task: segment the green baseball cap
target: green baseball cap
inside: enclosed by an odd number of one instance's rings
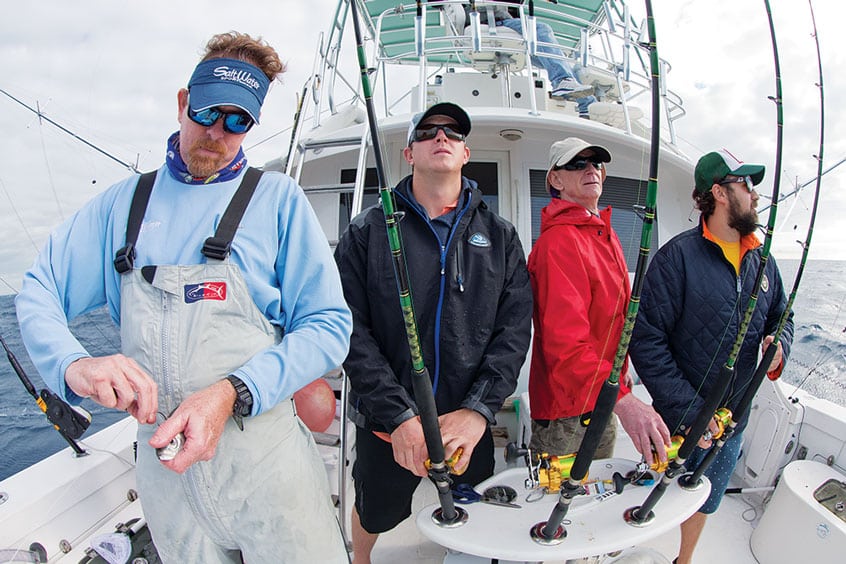
[[[750,176],[754,185],[758,185],[763,180],[765,173],[765,166],[758,164],[745,164],[725,149],[708,153],[700,158],[695,168],[694,177],[696,190],[701,193],[709,191],[714,183],[718,183],[728,175],[743,176]]]

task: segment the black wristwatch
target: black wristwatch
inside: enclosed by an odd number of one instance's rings
[[[249,416],[252,410],[253,400],[252,394],[246,384],[239,378],[233,375],[229,375],[225,378],[232,384],[236,392],[236,396],[233,408],[232,416],[241,431],[244,429],[243,422],[243,418]]]

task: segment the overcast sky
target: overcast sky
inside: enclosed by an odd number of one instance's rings
[[[273,85],[262,113],[262,124],[252,130],[244,146],[251,161],[259,165],[286,152],[297,94],[312,71],[319,34],[328,30],[337,5],[334,0],[223,1],[215,0],[164,1],[40,0],[15,4],[13,15],[7,6],[0,25],[0,87],[106,151],[147,171],[162,164],[165,138],[176,129],[176,91],[186,83],[209,36],[233,29],[266,38],[289,65],[282,83]],[[766,163],[768,170],[763,191],[771,191],[776,135],[776,107],[767,97],[775,93],[772,47],[763,0],[654,0],[659,53],[673,65],[668,84],[684,98],[688,115],[676,123],[687,153],[694,159],[706,151],[726,146],[745,161]],[[53,127],[0,93],[0,294],[20,288],[20,278],[51,230],[87,200],[127,174],[127,169]],[[793,182],[810,180],[815,173],[819,134],[819,97],[816,56],[808,5],[806,0],[774,0],[773,5],[784,93],[784,153],[781,193],[791,191]],[[822,50],[827,108],[825,158],[828,166],[846,157],[846,114],[838,106],[846,94],[846,54],[840,28],[846,12],[841,1],[817,0],[815,6]],[[841,243],[846,207],[846,164],[824,177],[822,203],[814,232],[811,259],[846,259],[846,249]],[[782,217],[788,216],[784,230],[777,231],[772,252],[778,257],[797,258],[802,250],[794,241],[805,238],[812,193],[809,189],[793,208],[789,202],[781,206]],[[348,51],[342,65],[355,70],[354,51]],[[641,2],[631,3],[638,20],[645,13]]]

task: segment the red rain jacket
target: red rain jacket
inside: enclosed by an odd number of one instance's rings
[[[597,217],[578,204],[554,198],[542,211],[540,235],[528,259],[534,302],[533,316],[534,336],[529,385],[530,404],[533,419],[549,420],[577,416],[592,410],[602,384],[609,376],[623,326],[630,293],[628,270],[619,240],[611,226],[611,207],[606,207]],[[628,365],[626,360],[620,378],[620,398],[631,391],[624,381]]]

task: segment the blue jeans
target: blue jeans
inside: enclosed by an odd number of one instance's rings
[[[571,67],[566,61],[562,59],[539,56],[532,56],[532,63],[543,68],[547,71],[552,88],[556,88],[559,82],[565,79],[577,80]],[[537,39],[539,43],[548,43],[557,45],[552,28],[544,22],[537,22]],[[519,17],[496,21],[496,25],[508,28],[522,35],[523,33],[522,22]],[[579,114],[588,114],[587,107],[597,99],[593,95],[577,99]],[[562,50],[556,46],[538,45],[538,51],[551,54],[560,57],[564,56]]]

